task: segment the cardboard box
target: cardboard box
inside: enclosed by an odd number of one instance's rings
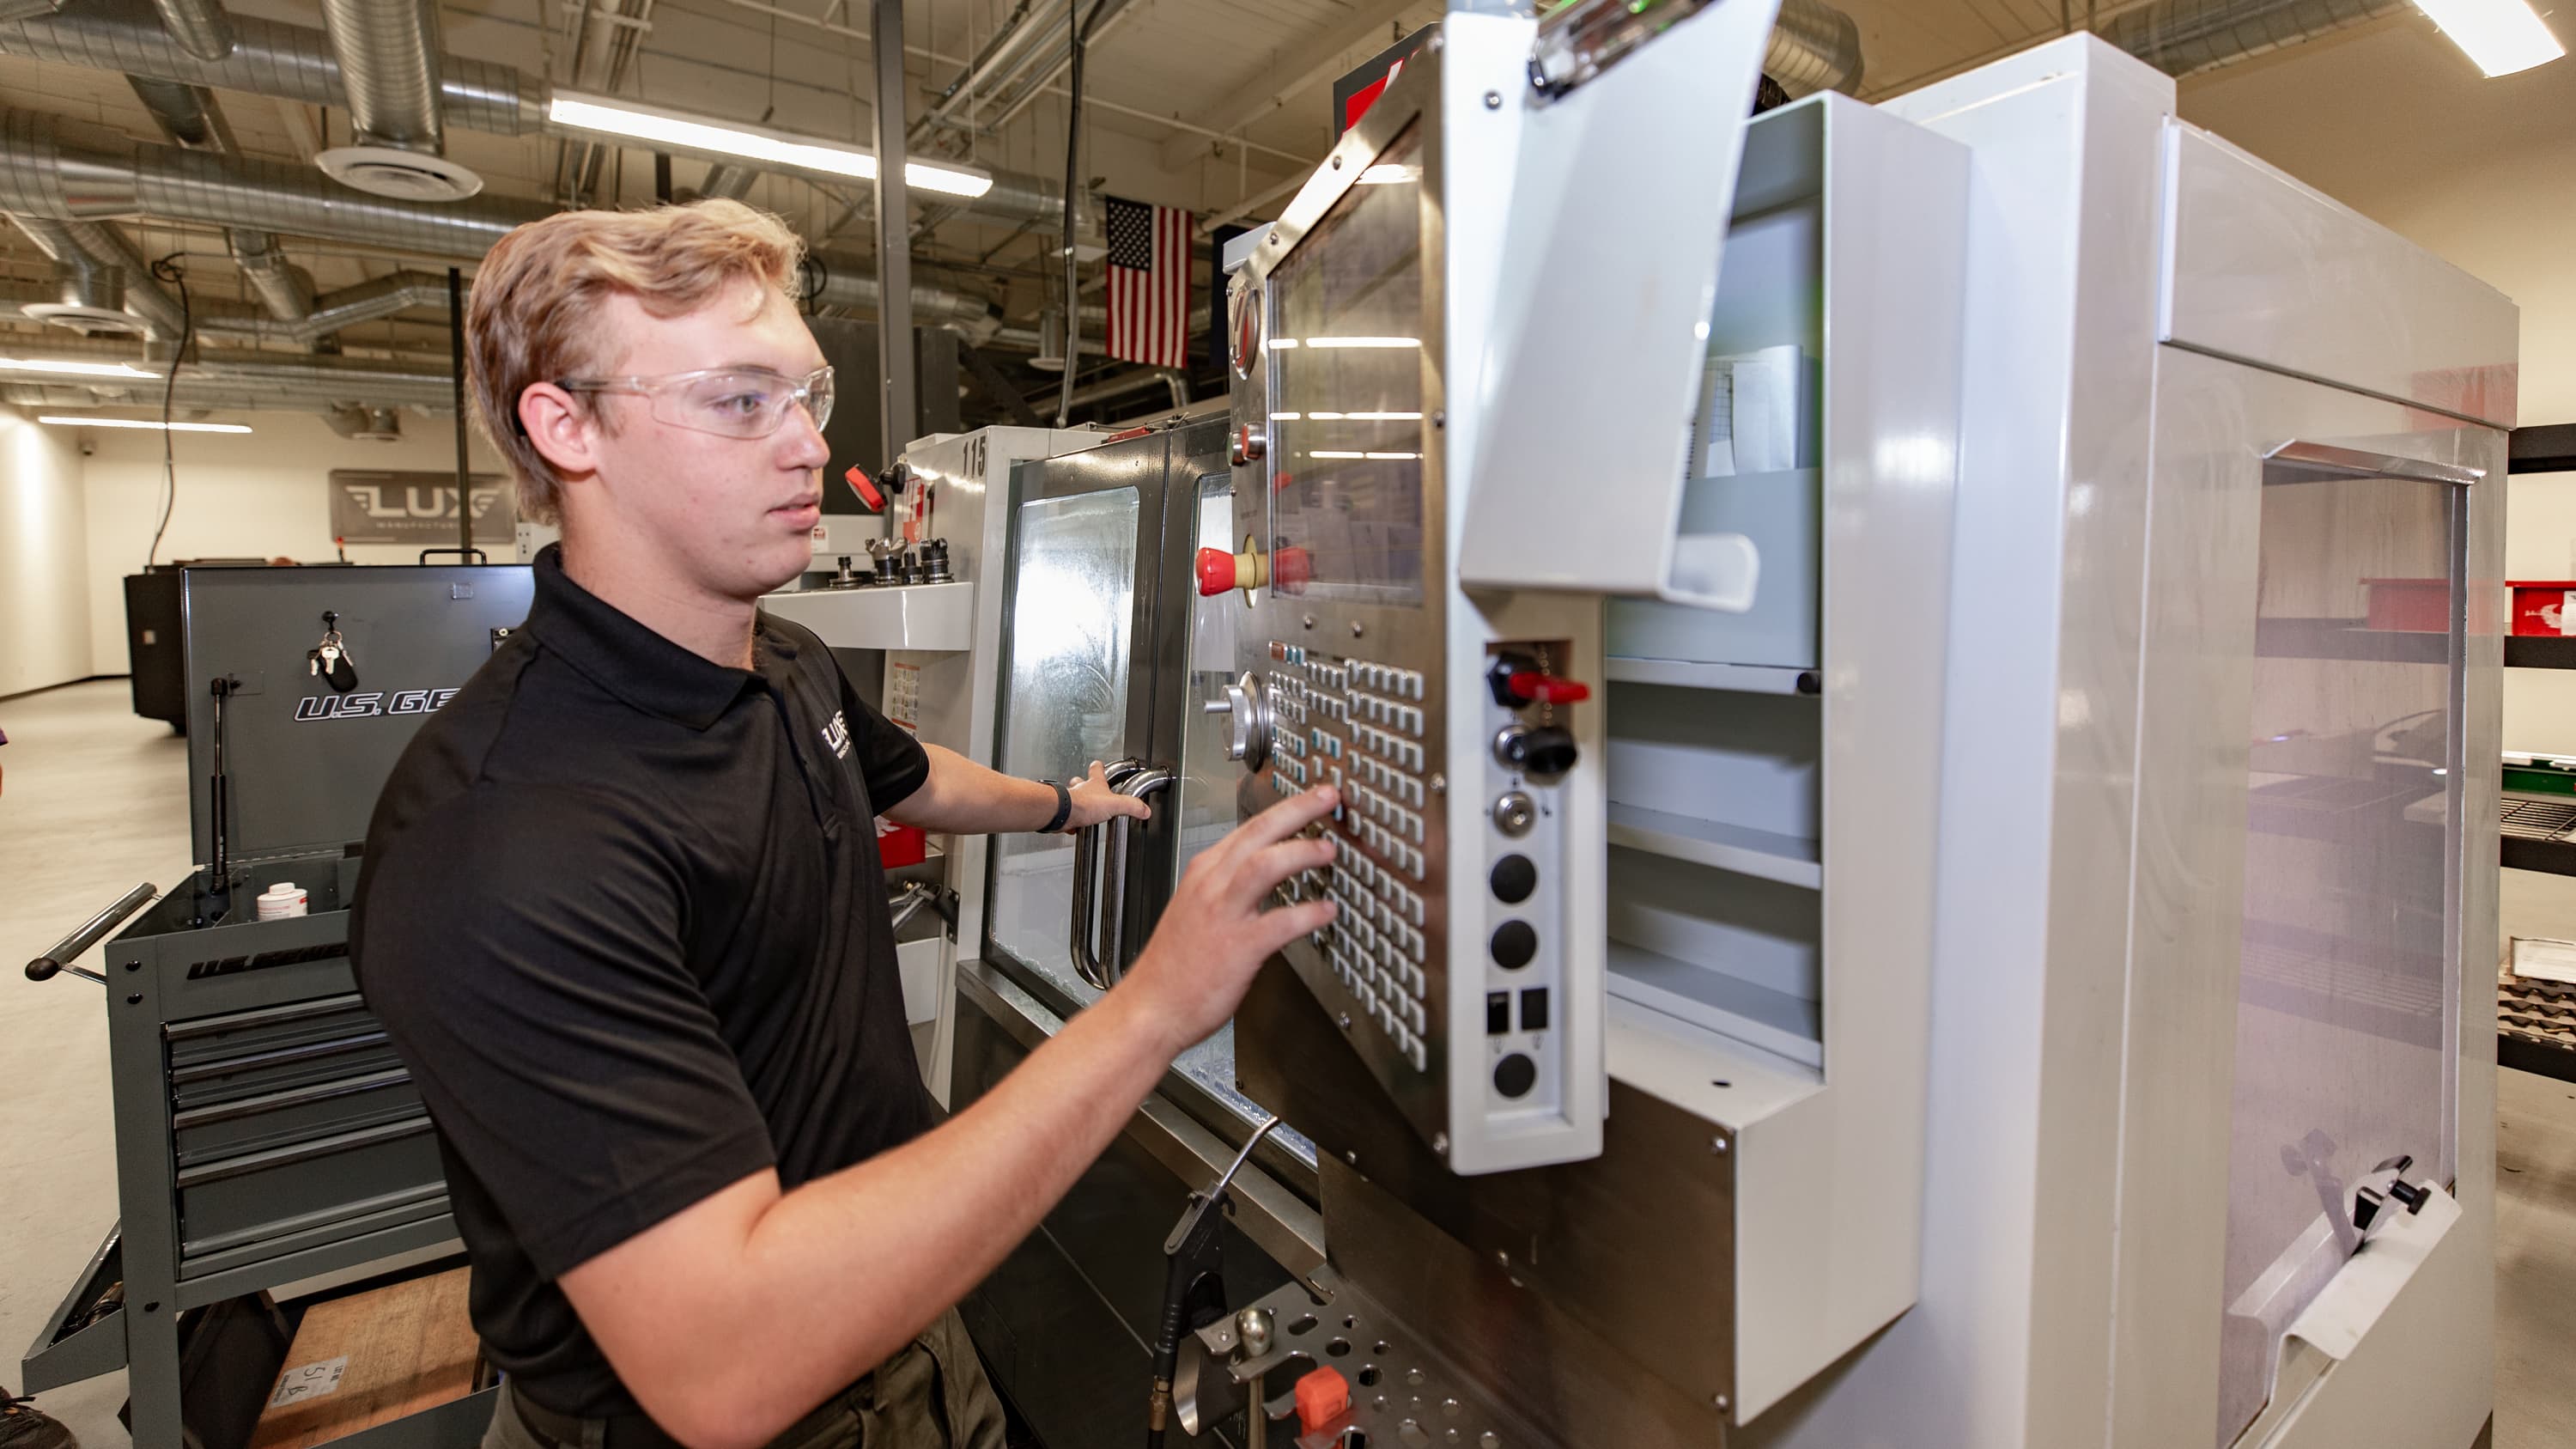
[[[480,1349],[467,1310],[468,1269],[458,1269],[316,1304],[306,1311],[252,1438],[251,1449],[306,1449],[467,1396],[473,1389]]]

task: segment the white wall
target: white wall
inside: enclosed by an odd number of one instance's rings
[[[71,432],[37,424],[32,413],[0,405],[0,697],[83,678],[93,672],[82,461]]]
[[[326,475],[335,468],[453,471],[453,423],[405,412],[402,439],[384,444],[340,438],[312,413],[211,414],[206,420],[245,423],[255,430],[249,435],[185,433],[174,435],[178,487],[167,533],[156,556],[162,562],[199,557],[286,557],[308,562],[334,560]],[[127,666],[121,579],[143,568],[163,497],[162,436],[155,431],[85,430],[96,450],[86,461],[90,673],[125,673]],[[416,546],[351,546],[348,557],[360,563],[411,563],[418,557]],[[471,465],[476,472],[507,472],[476,437]]]

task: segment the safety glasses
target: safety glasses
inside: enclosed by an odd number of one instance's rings
[[[829,365],[799,379],[760,368],[716,368],[651,376],[593,379],[556,379],[555,385],[572,392],[631,394],[644,397],[654,418],[672,426],[738,439],[758,439],[770,436],[785,422],[790,406],[802,406],[818,431],[828,424],[834,399],[834,370]]]

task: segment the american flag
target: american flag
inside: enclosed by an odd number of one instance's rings
[[[1115,359],[1177,369],[1186,367],[1190,292],[1191,222],[1187,211],[1110,197],[1106,199],[1108,290],[1107,353]]]

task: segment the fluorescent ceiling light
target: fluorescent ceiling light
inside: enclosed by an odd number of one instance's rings
[[[158,421],[92,417],[73,415],[40,415],[37,421],[46,425],[115,428],[141,430],[242,434],[252,433],[252,429],[247,425],[191,422],[174,422],[166,424]]]
[[[58,374],[72,376],[126,378],[160,380],[161,373],[137,368],[130,364],[0,357],[0,370]]]
[[[782,133],[746,124],[716,121],[600,97],[558,92],[549,102],[548,120],[557,127],[613,138],[630,139],[739,162],[867,180],[877,177],[876,156],[869,150]],[[973,171],[909,160],[904,168],[908,187],[967,199],[983,196],[994,184],[989,176]]]
[[[1304,345],[1315,348],[1375,349],[1418,348],[1421,344],[1419,339],[1406,337],[1346,336],[1306,337]]]
[[[2439,27],[2489,78],[2522,71],[2561,57],[2566,50],[2525,0],[2418,0],[2421,7]]]

